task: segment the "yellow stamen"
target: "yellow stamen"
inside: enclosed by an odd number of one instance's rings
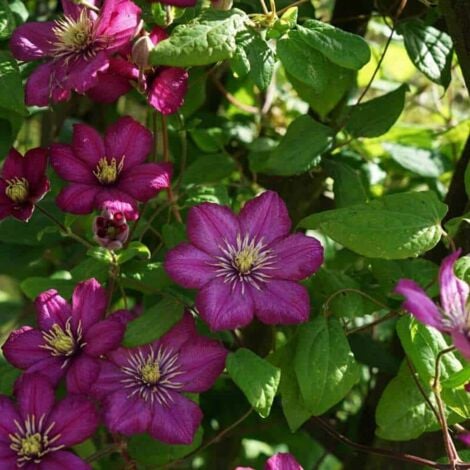
[[[159,380],[161,375],[160,373],[160,369],[156,361],[149,361],[141,367],[140,372],[143,382],[149,385],[155,385]]]
[[[75,349],[75,342],[73,337],[70,331],[64,331],[58,324],[54,324],[49,332],[45,333],[44,337],[48,346],[54,351],[56,352],[56,355],[64,355],[66,356],[72,354]]]
[[[105,156],[99,160],[96,168],[93,173],[99,181],[103,184],[111,184],[115,182],[119,174],[122,170],[124,163],[124,158],[122,158],[118,165],[116,158],[112,158],[110,163]]]
[[[20,203],[24,202],[27,198],[29,194],[29,185],[28,181],[24,178],[15,177],[15,178],[7,180],[7,186],[5,190],[5,193],[9,199],[16,203]]]
[[[88,16],[85,7],[76,20],[68,16],[66,16],[56,21],[56,25],[53,29],[53,31],[56,36],[57,40],[54,46],[54,53],[58,56],[65,55],[86,50],[93,42],[93,33],[92,35],[93,24]]]
[[[37,456],[41,454],[42,448],[42,438],[40,433],[36,433],[21,439],[19,454],[21,455],[30,457],[31,456]]]
[[[252,268],[258,256],[258,249],[248,246],[238,253],[235,257],[234,261],[237,268],[240,273],[245,274],[249,272]]]

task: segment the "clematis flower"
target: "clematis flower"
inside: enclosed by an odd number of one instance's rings
[[[31,75],[26,83],[25,100],[28,105],[46,106],[51,102],[67,101],[73,91],[83,94],[95,84],[99,73],[108,70],[110,58],[129,43],[136,32],[140,21],[140,10],[131,0],[104,0],[102,7],[98,12],[68,0],[61,0],[65,15],[56,21],[40,22],[32,22],[19,26],[13,33],[10,44],[11,51],[17,60],[26,61],[45,60]]]
[[[307,321],[309,314],[309,297],[306,289],[297,282],[315,273],[323,262],[323,248],[318,240],[300,233],[289,235],[291,223],[285,204],[275,192],[268,191],[246,203],[238,217],[227,207],[207,202],[190,209],[187,223],[189,243],[183,243],[170,250],[165,261],[165,270],[174,281],[187,288],[200,289],[196,298],[196,306],[201,316],[213,330],[232,329],[245,326],[256,316],[265,324],[293,324]]]
[[[395,292],[404,296],[407,300],[403,303],[403,307],[415,316],[418,321],[451,335],[454,345],[466,359],[470,360],[470,326],[469,285],[454,274],[454,265],[460,254],[460,249],[447,257],[442,262],[439,275],[441,307],[439,307],[430,299],[422,288],[413,281],[408,279],[401,279],[395,288]]]
[[[59,176],[71,183],[59,193],[56,201],[59,207],[64,211],[76,214],[88,214],[94,209],[102,210],[107,208],[124,213],[127,219],[133,220],[138,217],[137,201],[145,202],[156,195],[160,190],[169,186],[171,171],[171,164],[144,163],[153,146],[153,135],[143,126],[129,117],[123,117],[109,127],[103,139],[92,127],[84,124],[74,125],[72,145],[56,144],[51,145],[51,164]]]
[[[297,461],[290,453],[277,453],[267,460],[265,465],[264,470],[303,470],[303,468]],[[249,467],[238,467],[234,470],[254,470],[253,468]]]
[[[81,443],[93,435],[98,425],[98,416],[93,406],[88,399],[82,396],[69,396],[55,404],[54,390],[49,381],[43,376],[39,374],[28,374],[22,376],[17,382],[15,389],[17,400],[16,407],[8,397],[0,394],[0,413],[1,417],[0,432],[0,468],[5,470],[23,468],[29,470],[91,470],[91,466],[71,452],[64,449]]]
[[[107,302],[107,297],[104,289],[94,278],[78,284],[74,291],[71,306],[54,290],[49,290],[39,295],[35,302],[37,313],[38,329],[26,326],[12,332],[3,347],[4,356],[12,365],[29,373],[38,372],[48,377],[55,386],[65,376],[68,391],[74,393],[86,393],[99,374],[101,356],[120,346],[125,329],[125,321],[126,315],[119,312],[104,319]]]
[[[129,91],[131,81],[146,96],[149,104],[163,114],[167,115],[175,113],[183,104],[188,84],[188,74],[185,69],[174,67],[152,66],[148,64],[148,57],[151,49],[159,42],[167,38],[167,34],[162,28],[154,27],[150,34],[145,33],[137,40],[132,49],[129,60],[124,54],[113,59],[107,72],[99,74],[97,84],[87,93],[90,98],[98,102],[110,103]]]
[[[94,239],[98,244],[111,250],[117,250],[123,247],[124,243],[127,241],[129,234],[129,228],[125,216],[122,212],[115,212],[106,208],[102,213],[102,214],[94,219],[93,226]]]
[[[147,345],[131,349],[121,348],[107,355],[110,360],[103,363],[98,380],[92,390],[102,402],[104,413],[104,421],[109,430],[129,436],[134,434],[147,432],[155,439],[171,444],[190,444],[202,418],[202,413],[198,405],[182,394],[186,392],[199,393],[209,389],[223,370],[227,351],[215,341],[198,335],[193,318],[186,313],[182,320],[157,341]]]
[[[20,220],[27,222],[31,217],[34,210],[35,203],[43,198],[50,188],[50,183],[46,176],[47,156],[47,151],[39,148],[30,150],[23,156],[12,147],[6,158],[0,176],[0,221],[10,215]]]

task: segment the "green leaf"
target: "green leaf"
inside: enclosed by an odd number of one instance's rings
[[[171,282],[166,273],[161,262],[148,263],[147,261],[138,261],[134,259],[127,263],[122,268],[122,275],[121,279],[123,287],[133,289],[148,294],[161,292],[164,288],[170,286]]]
[[[394,91],[355,106],[348,108],[350,113],[346,126],[346,130],[355,137],[377,137],[386,133],[398,119],[404,109],[405,99],[405,94],[408,89],[407,85],[402,85]]]
[[[446,88],[449,86],[451,78],[451,69],[453,50],[452,38],[446,33],[426,24],[421,19],[410,19],[398,23],[397,32],[403,36],[406,50],[411,60],[418,69],[433,82]]]
[[[130,348],[149,343],[159,338],[165,333],[182,318],[184,311],[184,306],[180,303],[172,299],[164,299],[152,307],[145,310],[143,314],[128,324],[123,342],[124,346]]]
[[[307,45],[317,50],[332,62],[342,67],[354,70],[359,70],[370,61],[371,54],[370,49],[367,43],[362,37],[345,31],[323,22],[311,19],[308,19],[302,26],[298,25],[297,28],[300,36]]]
[[[319,229],[331,238],[342,245],[359,254],[373,258],[394,259],[401,259],[420,255],[434,247],[441,238],[442,230],[440,223],[447,210],[447,206],[439,201],[435,193],[428,191],[402,193],[385,196],[367,203],[340,209],[326,211],[306,217],[299,223],[300,227],[311,229]]]
[[[10,36],[13,31],[15,27],[15,19],[13,14],[10,8],[7,0],[0,0],[0,40],[6,39]]]
[[[71,297],[76,283],[70,279],[65,279],[45,277],[30,277],[22,281],[20,285],[21,289],[29,299],[33,300],[41,293],[50,289],[56,289],[63,297],[67,298]]]
[[[138,241],[132,241],[125,249],[121,250],[117,253],[117,258],[118,264],[122,264],[136,257],[142,259],[150,259],[151,253],[148,247],[142,243]]]
[[[305,172],[319,163],[321,154],[326,151],[331,142],[333,135],[332,129],[317,122],[307,115],[303,115],[295,119],[289,126],[285,135],[264,164],[262,172],[272,174],[284,176],[288,176]]]
[[[180,243],[186,241],[186,228],[184,224],[175,222],[171,224],[164,224],[162,227],[162,234],[163,240],[167,248],[170,249],[174,247]]]
[[[295,356],[294,367],[302,396],[306,406],[313,415],[321,415],[344,398],[359,378],[360,369],[352,353],[343,329],[338,320],[334,318],[327,320],[323,315],[308,323],[300,326],[297,347]]]
[[[24,96],[21,76],[16,61],[11,56],[10,54],[4,51],[0,51],[0,108],[10,111],[16,114],[26,115],[26,108],[24,102]]]
[[[103,247],[93,247],[87,250],[87,255],[96,260],[100,262],[105,264],[109,264],[112,263],[113,258],[111,252],[107,249]]]
[[[8,363],[0,359],[0,395],[13,395],[13,390],[14,384],[16,380],[20,375],[21,371],[15,368]]]
[[[232,379],[245,395],[249,402],[261,417],[265,418],[269,416],[272,404],[278,388],[281,376],[281,371],[270,363],[249,350],[244,348],[240,348],[235,353],[231,353],[227,356],[226,367],[229,374]]]
[[[470,284],[470,255],[466,255],[458,259],[455,264],[454,269],[456,276]]]
[[[236,9],[225,11],[205,9],[199,17],[188,23],[176,26],[169,38],[158,43],[150,55],[151,64],[184,67],[210,64],[230,58],[236,52],[236,34],[246,28],[247,16],[243,11]]]
[[[185,171],[183,175],[183,184],[199,184],[220,182],[224,178],[228,177],[235,171],[236,167],[234,160],[225,154],[209,154],[197,158]]]
[[[377,427],[376,434],[381,438],[396,441],[402,441],[414,439],[418,437],[426,431],[438,428],[437,420],[433,412],[429,407],[417,386],[405,361],[404,360],[398,374],[386,387],[380,399],[376,409],[376,419]],[[434,396],[428,387],[422,386],[428,399],[436,406]]]
[[[461,387],[470,382],[470,365],[466,365],[464,368],[452,374],[446,379],[440,382],[443,388],[453,389]]]

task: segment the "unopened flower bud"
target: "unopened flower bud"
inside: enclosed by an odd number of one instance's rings
[[[211,0],[211,4],[213,9],[227,11],[231,9],[233,5],[233,0]]]
[[[137,65],[139,69],[144,70],[149,66],[149,56],[150,52],[154,47],[153,43],[149,36],[145,34],[138,39],[133,45],[131,54],[133,62]]]
[[[122,212],[116,212],[105,209],[102,214],[94,219],[93,226],[94,240],[100,245],[111,250],[116,250],[121,249],[128,238],[129,234],[129,228],[125,216]]]

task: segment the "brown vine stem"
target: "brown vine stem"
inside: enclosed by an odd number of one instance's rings
[[[110,454],[114,453],[119,452],[119,450],[116,444],[108,444],[110,445],[104,447],[96,452],[87,457],[85,460],[87,463],[91,463],[96,461]]]
[[[399,312],[395,311],[390,311],[390,312],[383,316],[369,323],[356,328],[351,329],[347,330],[345,334],[348,335],[354,334],[374,327],[375,326],[381,323],[391,319],[399,315]]]
[[[212,74],[212,80],[214,84],[227,101],[241,110],[248,113],[253,114],[258,114],[260,110],[256,107],[241,102],[225,89],[221,82]]]
[[[386,449],[375,447],[373,447],[355,442],[340,433],[324,419],[320,417],[312,417],[311,420],[325,430],[333,438],[361,452],[387,457],[394,460],[408,462],[414,464],[443,470],[456,468],[457,469],[470,468],[470,464],[466,463],[456,463],[454,468],[448,464],[441,464],[437,462],[429,460],[425,458],[417,456],[411,454],[399,453]]]

